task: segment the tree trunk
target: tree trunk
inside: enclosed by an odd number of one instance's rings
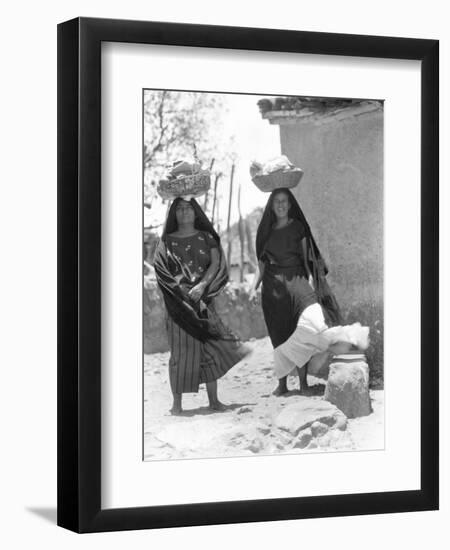
[[[248,219],[245,219],[245,228],[247,243],[247,250],[248,254],[249,268],[253,274],[256,270],[257,260],[253,242],[253,237],[251,232],[251,228]]]
[[[206,214],[208,202],[208,190],[205,195],[203,208]],[[214,165],[215,160],[213,157],[210,163],[209,170],[210,174]]]
[[[217,193],[218,180],[220,179],[221,175],[221,173],[217,173],[215,177],[214,187],[213,196],[212,218],[212,224],[214,224],[216,207]]]
[[[227,238],[228,244],[227,257],[228,269],[232,268],[231,267],[231,256],[232,246],[230,229],[231,207],[232,201],[233,183],[235,166],[233,162],[231,170],[230,182],[229,203],[228,208],[227,231]]]
[[[238,194],[238,201],[239,221],[238,225],[240,244],[240,282],[242,283],[244,280],[244,252],[245,240],[244,225],[244,221],[242,217],[241,208],[241,186],[239,183]]]

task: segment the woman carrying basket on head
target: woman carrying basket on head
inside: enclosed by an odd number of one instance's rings
[[[170,349],[169,376],[173,399],[172,414],[182,413],[182,393],[197,392],[200,384],[205,383],[211,409],[220,411],[225,408],[217,396],[217,380],[250,352],[222,323],[215,312],[212,302],[228,281],[228,274],[226,264],[219,237],[207,217],[194,199],[175,198],[169,210],[164,230],[156,252],[154,265],[158,283],[163,295],[168,315],[167,325]]]
[[[265,320],[274,350],[274,368],[279,385],[274,392],[278,396],[287,392],[287,375],[297,368],[301,391],[307,390],[307,363],[316,354],[328,351],[336,353],[347,351],[352,345],[364,350],[368,345],[368,327],[363,327],[358,323],[348,326],[340,326],[341,318],[338,305],[325,280],[327,269],[298,202],[288,189],[278,188],[271,193],[257,231],[256,244],[258,266],[250,296],[255,298],[257,289],[262,281],[262,306]]]

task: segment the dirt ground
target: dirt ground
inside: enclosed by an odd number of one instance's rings
[[[169,411],[172,403],[168,374],[169,353],[144,355],[144,460],[153,460],[238,456],[286,453],[375,450],[384,448],[384,390],[370,390],[373,412],[368,416],[348,420],[345,432],[332,432],[336,437],[324,437],[304,448],[294,445],[292,435],[277,429],[276,419],[284,407],[306,399],[313,405],[322,401],[326,382],[308,375],[308,384],[314,387],[308,397],[300,396],[298,377],[288,377],[289,393],[282,397],[273,396],[272,391],[277,386],[273,372],[272,347],[268,338],[248,342],[254,351],[218,381],[219,398],[228,407],[223,413],[209,410],[206,389],[201,386],[198,394],[183,394],[183,415],[174,417]]]

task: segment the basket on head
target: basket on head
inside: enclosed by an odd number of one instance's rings
[[[194,198],[206,194],[210,186],[210,172],[207,170],[201,170],[194,174],[182,175],[175,178],[160,180],[157,189],[158,194],[164,199],[174,199],[178,197],[184,197],[188,196]]]
[[[293,168],[289,170],[279,170],[266,174],[253,176],[252,181],[262,192],[271,192],[280,188],[293,188],[299,183],[304,173],[300,168]]]

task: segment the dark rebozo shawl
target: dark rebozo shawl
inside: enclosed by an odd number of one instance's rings
[[[210,233],[217,243],[219,248],[220,260],[218,269],[208,286],[201,300],[195,303],[187,297],[180,288],[172,273],[178,262],[173,256],[166,245],[166,236],[176,231],[178,227],[175,214],[177,204],[182,199],[176,198],[170,207],[163,232],[155,253],[154,264],[158,284],[162,292],[168,313],[174,322],[193,337],[203,342],[212,339],[225,338],[214,319],[215,316],[208,316],[205,304],[209,303],[223,288],[228,281],[228,272],[224,253],[220,244],[220,239],[213,226],[197,202],[193,198],[189,201],[195,211],[195,221],[194,225],[196,229]]]
[[[296,199],[289,189],[284,188],[273,191],[270,196],[266,206],[260,223],[258,227],[256,239],[256,251],[258,260],[260,260],[263,254],[265,244],[270,234],[276,218],[272,208],[273,200],[276,194],[281,191],[287,194],[291,204],[289,212],[289,217],[300,221],[304,227],[307,236],[306,240],[307,260],[309,268],[313,277],[314,287],[316,291],[319,302],[323,308],[326,321],[328,325],[337,325],[342,324],[342,319],[339,306],[326,280],[328,269],[315,241],[308,223]]]

